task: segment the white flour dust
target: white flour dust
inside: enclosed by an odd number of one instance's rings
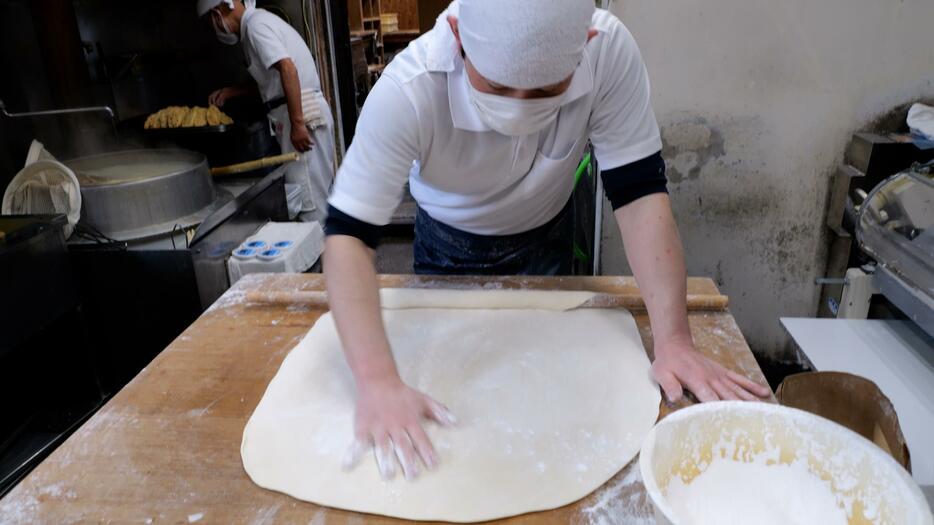
[[[629,467],[626,473],[613,479],[591,496],[592,502],[581,509],[579,516],[572,520],[573,525],[655,525],[654,512],[648,497],[642,486],[642,480],[636,459]]]
[[[824,525],[847,525],[846,511],[838,502],[828,482],[809,471],[805,463],[798,461],[791,464],[766,464],[762,462],[749,463],[727,459],[717,459],[710,464],[707,469],[689,483],[685,483],[676,475],[668,485],[667,499],[679,521],[685,525],[730,525],[734,524],[779,525],[802,525],[816,523]]]

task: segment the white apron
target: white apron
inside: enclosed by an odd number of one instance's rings
[[[336,169],[335,162],[335,147],[333,135],[333,120],[329,108],[324,107],[321,112],[325,124],[312,130],[311,134],[314,144],[310,150],[302,154],[300,160],[286,165],[286,183],[302,186],[302,207],[298,218],[304,222],[318,222],[323,225],[327,215],[327,200]],[[271,131],[278,141],[283,154],[296,151],[291,142],[291,124],[286,103],[268,113]],[[248,63],[248,73],[258,81],[269,74],[257,60],[251,60],[248,50],[244,49]],[[244,37],[248,37],[245,30]]]
[[[302,186],[302,208],[299,218],[305,222],[317,221],[323,224],[327,214],[327,201],[335,170],[335,148],[332,130],[333,122],[330,112],[324,112],[327,124],[311,130],[311,136],[314,143],[312,149],[302,154],[299,161],[288,164],[286,168],[286,182]],[[270,126],[279,143],[282,153],[290,153],[296,151],[291,142],[291,122],[289,118],[287,106],[284,104],[269,113]]]

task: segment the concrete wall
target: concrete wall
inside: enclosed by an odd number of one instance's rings
[[[686,248],[690,275],[711,276],[733,300],[732,309],[753,349],[765,357],[788,358],[787,342],[778,320],[780,316],[814,316],[819,294],[812,280],[823,273],[825,255],[823,222],[829,181],[851,134],[899,104],[934,94],[934,3],[930,0],[618,0],[611,7],[637,38],[652,79],[655,110],[662,128],[672,197]],[[607,274],[630,273],[615,224],[610,214],[605,218],[603,272]]]

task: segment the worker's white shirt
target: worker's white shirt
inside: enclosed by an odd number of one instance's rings
[[[529,230],[548,222],[565,206],[573,190],[575,171],[590,138],[602,170],[619,167],[650,156],[662,149],[658,127],[651,107],[649,81],[641,55],[631,34],[616,17],[603,10],[596,10],[592,25],[600,33],[589,42],[571,83],[556,121],[536,134],[514,138],[497,133],[484,124],[468,96],[468,82],[459,50],[443,12],[434,29],[419,38],[393,59],[367,98],[357,125],[355,138],[340,168],[329,201],[336,208],[353,217],[374,225],[387,225],[400,200],[407,178],[415,201],[433,218],[456,228],[480,235],[505,235]]]
[[[277,16],[262,9],[248,8],[241,21],[241,39],[248,64],[248,70],[258,85],[262,99],[267,102],[283,96],[280,74],[273,66],[285,58],[291,59],[297,70],[301,89],[320,90],[320,82],[314,61],[307,45],[296,30]],[[323,113],[329,125],[319,127],[312,131],[315,145],[311,150],[302,154],[298,162],[288,164],[285,169],[286,183],[299,185],[302,189],[302,219],[323,222],[326,216],[325,204],[334,173],[334,147],[330,111]],[[269,117],[283,153],[295,151],[290,139],[291,125],[287,106],[283,104],[270,112]]]
[[[240,36],[248,64],[248,70],[258,85],[262,99],[267,102],[283,96],[283,92],[279,72],[272,67],[278,62],[286,58],[290,58],[296,67],[302,89],[320,90],[320,83],[314,60],[306,43],[295,29],[279,17],[263,9],[247,9],[241,21]]]

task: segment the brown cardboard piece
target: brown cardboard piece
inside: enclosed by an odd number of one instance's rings
[[[909,472],[911,472],[909,451],[893,405],[875,383],[863,377],[841,372],[812,372],[791,375],[785,378],[775,394],[780,404],[807,411],[838,423],[872,441],[890,455]]]

